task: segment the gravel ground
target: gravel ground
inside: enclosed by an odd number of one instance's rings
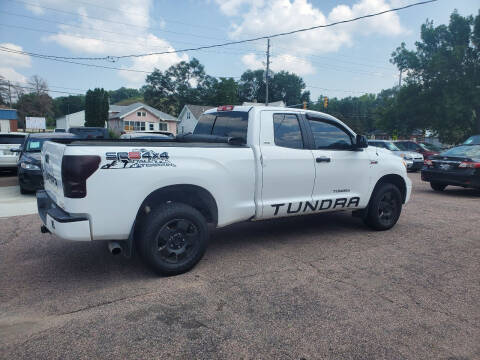
[[[77,359],[203,358],[350,359],[480,359],[480,237],[478,229],[480,192],[472,190],[449,188],[443,193],[435,193],[413,173],[414,192],[396,227],[389,232],[372,232],[346,212],[253,223],[243,223],[213,232],[210,246],[203,260],[190,272],[181,276],[162,278],[145,269],[138,258],[130,260],[108,254],[105,243],[67,242],[39,232],[40,221],[36,215],[0,218],[0,358]]]

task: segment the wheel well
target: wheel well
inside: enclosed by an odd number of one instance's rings
[[[402,202],[405,203],[407,191],[406,186],[406,184],[403,178],[399,175],[393,174],[388,174],[390,175],[386,175],[379,179],[375,187],[374,191],[381,184],[385,183],[389,183],[395,185],[399,190],[401,194],[402,198]]]
[[[140,207],[137,213],[136,222],[138,223],[142,213],[147,214],[157,206],[160,204],[170,202],[180,202],[191,206],[199,211],[205,217],[206,221],[215,225],[218,220],[218,210],[216,202],[210,192],[199,186],[183,184],[181,185],[173,185],[158,189],[149,194]]]

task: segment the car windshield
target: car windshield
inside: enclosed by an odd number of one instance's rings
[[[424,143],[419,143],[419,146],[423,149],[427,151],[433,151],[438,152],[442,150],[438,147],[432,144]]]
[[[28,139],[25,149],[26,152],[40,152],[42,148],[44,142],[49,140],[51,139],[41,138],[32,138]]]
[[[470,137],[462,144],[465,145],[480,145],[480,135],[475,135]]]
[[[407,145],[406,143],[396,142],[395,145],[398,149],[405,151],[409,150],[408,149]]]
[[[399,147],[397,147],[394,143],[390,142],[384,142],[385,146],[388,150],[395,151],[400,151]]]
[[[455,147],[445,151],[440,154],[442,156],[463,157],[469,158],[480,159],[480,145],[475,145],[473,146],[469,145],[460,145],[462,146]]]

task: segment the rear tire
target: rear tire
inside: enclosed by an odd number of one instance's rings
[[[208,242],[208,228],[207,223],[203,215],[197,209],[185,204],[172,202],[161,205],[152,211],[145,220],[139,234],[138,243],[141,256],[148,266],[161,275],[176,275],[186,272],[195,266],[203,256],[206,250]]]
[[[388,183],[378,185],[374,192],[370,200],[368,207],[367,215],[364,220],[365,224],[375,230],[382,231],[392,228],[397,222],[401,213],[402,205],[402,199],[400,191],[395,185]]]
[[[431,188],[435,191],[442,192],[447,186],[447,185],[434,182],[430,182]]]

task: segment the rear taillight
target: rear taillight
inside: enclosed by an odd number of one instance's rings
[[[62,160],[62,179],[64,194],[65,197],[72,198],[82,198],[86,196],[86,180],[98,169],[101,159],[99,156],[93,155],[65,155]]]
[[[424,161],[424,165],[427,166],[433,166],[433,164],[432,160],[426,159]]]
[[[458,167],[461,168],[480,168],[480,164],[479,162],[475,162],[463,161],[465,162],[461,162]]]

